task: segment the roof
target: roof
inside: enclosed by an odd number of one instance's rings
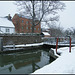
[[[23,18],[32,19],[32,17],[28,16],[20,15],[22,14],[17,14],[18,16]]]
[[[15,27],[13,23],[11,23],[13,22],[9,20],[5,17],[0,17],[0,26],[5,27]]]
[[[50,35],[48,32],[41,32],[45,35],[51,36]]]
[[[3,33],[1,30],[0,33]]]
[[[20,15],[22,14],[17,14],[18,16],[24,18],[28,19],[32,19],[32,17],[28,16]],[[35,20],[38,20],[36,17]]]

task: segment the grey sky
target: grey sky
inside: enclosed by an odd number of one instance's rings
[[[60,26],[63,27],[65,28],[63,29],[71,28],[71,27],[75,28],[75,1],[62,1],[66,4],[66,8],[63,12],[59,12],[60,18]],[[7,14],[11,14],[12,18],[17,11],[17,6],[12,3],[15,1],[0,1],[0,17],[4,16],[2,17],[9,15]]]
[[[17,7],[14,3],[14,1],[0,1],[0,16],[8,16],[6,15],[11,14],[11,16],[14,16],[15,12],[17,12]]]
[[[60,19],[61,25],[59,26],[63,26],[66,30],[66,28],[71,28],[71,27],[75,28],[75,1],[63,1],[66,5],[66,9],[62,12],[58,13],[60,14]]]

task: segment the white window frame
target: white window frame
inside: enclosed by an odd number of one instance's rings
[[[10,29],[8,28],[6,28],[6,33],[9,33],[10,31]]]

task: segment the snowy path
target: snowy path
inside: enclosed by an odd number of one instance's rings
[[[58,52],[61,52],[61,56],[58,57],[60,58],[58,58],[50,64],[45,66],[42,68],[37,70],[33,73],[31,74],[75,74],[75,47],[72,47],[71,49],[71,53],[69,53],[69,47],[62,47],[64,48],[60,48],[59,47]],[[54,51],[56,50],[54,49],[53,49]]]

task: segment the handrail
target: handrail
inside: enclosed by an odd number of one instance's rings
[[[69,52],[71,52],[71,37],[69,37]],[[56,45],[56,53],[57,53],[58,41],[59,38],[57,36]]]

